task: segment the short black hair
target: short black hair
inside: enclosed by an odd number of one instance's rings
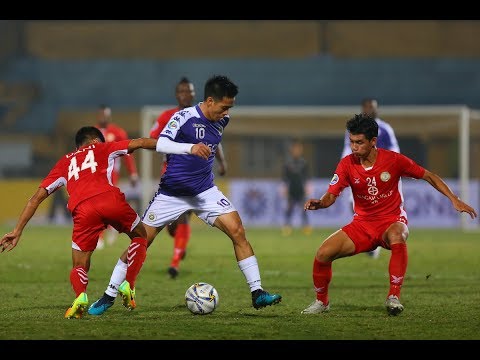
[[[230,98],[234,98],[238,93],[238,87],[227,77],[223,75],[214,75],[209,78],[205,84],[204,91],[204,100],[211,96],[214,100],[219,101],[225,97]]]
[[[87,126],[80,128],[77,132],[75,136],[75,143],[77,148],[81,147],[83,145],[89,141],[98,138],[101,142],[105,142],[105,139],[102,133],[98,128],[91,126]]]
[[[370,140],[374,137],[378,137],[378,124],[374,118],[370,115],[362,113],[363,114],[356,114],[354,117],[347,121],[346,126],[347,131],[353,135],[365,134],[366,139]]]

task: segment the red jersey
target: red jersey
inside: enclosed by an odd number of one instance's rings
[[[131,140],[122,140],[124,141],[105,143],[98,143],[81,147],[76,151],[63,156],[55,165],[41,183],[40,186],[46,189],[49,195],[61,186],[65,186],[69,196],[67,207],[72,212],[79,203],[84,200],[104,192],[111,191],[120,191],[112,182],[112,175],[115,158],[128,154],[128,145]]]
[[[129,139],[127,132],[119,126],[109,122],[105,128],[99,127],[97,124],[96,126],[102,133],[104,137],[106,142],[111,142],[125,140]],[[133,155],[127,154],[124,158],[125,164],[130,175],[137,175],[137,171],[136,166]],[[117,174],[120,172],[121,162],[117,160],[115,162],[114,170]],[[119,177],[114,177],[114,184],[116,184],[116,179]]]
[[[166,125],[174,113],[182,109],[178,108],[180,107],[177,107],[166,110],[159,115],[155,123],[151,129],[150,132],[150,138],[158,139],[159,136],[163,129]],[[161,176],[166,170],[166,156],[164,153],[163,160],[163,165],[161,171]]]
[[[156,139],[158,139],[159,135],[170,119],[172,115],[176,112],[180,110],[179,106],[174,108],[166,110],[159,115],[155,123],[151,129],[150,132],[150,137]]]
[[[396,215],[407,216],[403,208],[404,201],[401,184],[401,177],[404,176],[419,179],[424,176],[425,169],[409,158],[402,154],[388,150],[378,148],[377,158],[374,165],[370,168],[365,168],[360,164],[360,160],[352,154],[345,157],[338,163],[337,167],[329,186],[328,192],[337,196],[349,185],[352,189],[355,215],[360,219],[366,219],[371,220],[377,217]]]

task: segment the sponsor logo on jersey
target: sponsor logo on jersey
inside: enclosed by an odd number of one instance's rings
[[[335,173],[332,178],[330,182],[330,185],[336,185],[334,184],[338,183],[339,179],[338,175]]]
[[[387,182],[391,177],[390,173],[388,172],[382,172],[380,176],[380,178],[383,182]]]

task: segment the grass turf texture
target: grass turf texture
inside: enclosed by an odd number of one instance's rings
[[[411,228],[408,242],[409,262],[401,298],[405,311],[397,317],[388,316],[383,305],[388,289],[388,265],[390,252],[383,249],[378,260],[363,254],[334,261],[330,291],[331,311],[325,314],[301,315],[301,311],[315,299],[311,272],[315,251],[332,229],[315,229],[312,235],[306,237],[299,229],[288,237],[281,236],[280,229],[247,229],[247,236],[253,247],[259,262],[263,286],[267,291],[280,293],[284,298],[280,304],[257,310],[252,307],[249,289],[235,259],[231,242],[225,235],[216,229],[201,224],[194,227],[185,260],[181,264],[179,276],[172,281],[167,273],[174,242],[163,230],[149,249],[145,263],[136,283],[137,308],[129,313],[122,305],[120,296],[104,315],[96,317],[87,314],[80,320],[64,320],[64,313],[74,299],[69,280],[71,265],[71,227],[27,227],[17,248],[8,253],[0,254],[0,279],[2,299],[0,303],[0,340],[120,340],[402,340],[480,340],[480,266],[480,242],[478,233],[464,233],[459,230],[432,230]],[[103,293],[119,256],[130,241],[123,233],[114,244],[93,253],[87,292],[91,304]],[[211,283],[219,291],[220,306],[210,315],[192,315],[184,306],[184,293],[191,284],[200,281]],[[11,229],[3,226],[1,235]]]

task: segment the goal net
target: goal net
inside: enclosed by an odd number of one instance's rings
[[[361,110],[356,106],[249,106],[237,105],[229,111],[232,118],[222,140],[228,163],[228,195],[240,212],[237,200],[243,187],[240,183],[267,182],[264,191],[268,192],[272,184],[277,184],[280,173],[282,144],[293,137],[301,138],[306,141],[306,157],[313,165],[313,176],[323,180],[329,180],[339,159],[343,143],[346,121]],[[480,170],[480,111],[461,105],[426,106],[418,105],[388,106],[384,105],[379,108],[379,116],[392,125],[398,139],[401,152],[413,159],[423,166],[444,178],[455,193],[478,211],[480,200],[479,190]],[[139,168],[142,181],[141,190],[141,206],[144,210],[158,187],[162,155],[148,151],[141,151]],[[151,128],[160,113],[176,105],[148,105],[140,109],[140,136],[148,136]],[[467,214],[449,214],[457,219],[448,223],[450,227],[459,227],[465,230],[480,228],[480,220],[471,220]],[[447,226],[440,216],[433,213],[424,217],[426,227]],[[274,203],[271,210],[277,214],[258,225],[278,225],[278,208]],[[253,216],[250,222],[248,217],[244,222],[253,226],[260,216]],[[343,221],[342,217],[334,217],[332,222],[323,224],[337,225],[336,221]],[[434,194],[444,198],[439,200],[444,204],[450,201],[440,194]],[[439,205],[438,212],[445,212],[446,207]],[[319,196],[327,189],[323,187],[317,191]],[[426,197],[424,202],[430,202],[431,197]],[[262,215],[268,212],[264,206]],[[409,210],[409,220],[413,216]],[[409,205],[406,200],[407,211]]]

